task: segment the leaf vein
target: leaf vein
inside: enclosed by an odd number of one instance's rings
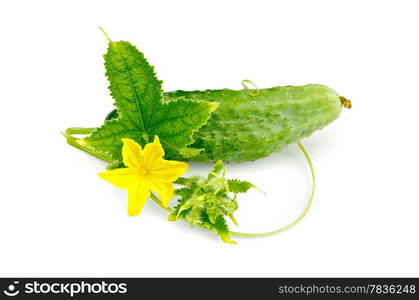
[[[139,103],[139,99],[133,82],[131,74],[131,70],[128,67],[126,60],[124,56],[120,51],[118,47],[114,42],[113,44],[114,46],[120,56],[122,60],[127,73],[132,91],[134,95],[138,113],[140,117],[141,127],[142,125],[142,130],[145,131],[144,123],[140,107]]]

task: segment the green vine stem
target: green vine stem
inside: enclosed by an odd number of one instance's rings
[[[242,80],[241,85],[242,85],[244,89],[249,90],[251,89],[246,85],[248,84],[252,85],[254,88],[254,92],[251,94],[254,96],[258,95],[260,91],[257,85],[253,82],[251,80],[245,79],[246,80]]]
[[[242,85],[244,89],[249,89],[249,87],[245,84],[249,84],[252,85],[256,90],[260,90],[259,89],[255,83],[250,80],[246,79],[245,79],[241,81],[241,85]]]
[[[315,190],[315,184],[316,182],[314,168],[311,160],[307,152],[299,141],[298,146],[303,153],[307,161],[311,171],[312,183],[312,187],[310,195],[309,200],[303,212],[292,222],[285,226],[275,230],[267,232],[259,233],[250,233],[234,232],[230,232],[231,235],[242,237],[259,237],[275,235],[291,228],[297,224],[302,221],[309,211],[311,206],[313,202]]]
[[[78,134],[81,135],[86,135],[92,133],[96,128],[73,127],[72,127],[71,128],[67,128],[65,132],[61,132],[64,137],[65,137],[68,144],[76,148],[86,152],[102,160],[112,163],[105,154],[94,150],[90,148],[85,146],[81,143],[80,144],[80,140],[73,136]]]
[[[309,200],[303,212],[292,222],[285,226],[275,230],[267,232],[259,233],[247,233],[230,231],[230,234],[235,236],[242,237],[259,237],[275,235],[291,228],[298,224],[301,220],[302,221],[309,211],[314,199],[315,187],[316,181],[314,169],[312,162],[306,150],[299,141],[298,145],[305,157],[311,170],[312,186],[310,195]],[[169,207],[165,207],[162,203],[160,199],[153,193],[151,193],[150,198],[155,202],[161,207],[169,212],[174,211]]]
[[[89,134],[93,132],[96,128],[92,128],[76,127],[66,128],[65,134],[66,136],[70,135],[79,134]]]

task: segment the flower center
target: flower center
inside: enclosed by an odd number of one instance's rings
[[[148,175],[149,172],[147,168],[140,168],[139,167],[138,172],[140,176],[144,176]]]

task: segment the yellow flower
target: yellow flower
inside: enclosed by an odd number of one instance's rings
[[[138,215],[141,211],[147,199],[150,195],[150,191],[154,191],[159,195],[162,200],[163,205],[167,207],[168,203],[174,197],[174,191],[173,182],[188,170],[188,164],[176,161],[170,161],[163,159],[164,151],[157,136],[155,136],[153,143],[147,144],[144,149],[132,139],[122,138],[123,145],[122,150],[123,163],[128,168],[121,168],[99,173],[99,177],[107,181],[120,188],[128,189],[128,214],[132,216]]]

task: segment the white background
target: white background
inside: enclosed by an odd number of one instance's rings
[[[293,1],[38,1],[2,1],[0,5],[0,97],[1,101],[0,196],[0,276],[419,276],[418,116],[419,52],[419,1]],[[137,45],[155,67],[166,91],[178,89],[239,88],[241,79],[251,79],[261,88],[282,85],[316,83],[326,84],[353,101],[353,108],[342,112],[341,117],[325,129],[302,141],[311,155],[316,168],[318,184],[315,202],[307,218],[295,228],[275,237],[254,239],[237,238],[238,245],[223,244],[213,233],[165,221],[166,213],[149,201],[140,217],[129,217],[126,212],[126,193],[99,179],[97,173],[105,169],[104,163],[67,145],[59,131],[72,126],[98,126],[112,106],[102,60],[107,44],[97,26],[103,26],[114,40],[125,39]],[[293,145],[282,152],[254,162],[229,165],[229,176],[250,180],[269,193],[266,197],[255,190],[240,198],[240,208],[236,216],[240,224],[235,230],[250,231],[271,230],[292,221],[302,210],[308,198],[310,187],[309,169],[300,151]],[[203,174],[209,167],[193,164],[189,174]]]

